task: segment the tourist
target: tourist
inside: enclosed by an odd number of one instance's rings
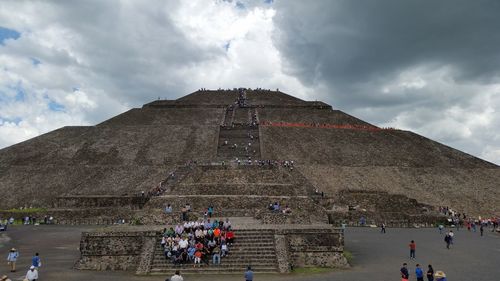
[[[231,221],[230,223],[229,218],[226,218],[226,220],[223,224],[223,229],[227,231],[230,230],[231,226]]]
[[[386,233],[386,228],[385,223],[382,223],[381,227],[381,231],[379,232],[383,233]]]
[[[480,229],[480,236],[483,236],[484,230],[483,225],[481,222]]]
[[[194,257],[196,250],[196,248],[192,245],[190,245],[188,249],[188,256],[189,260],[194,262]]]
[[[453,244],[454,242],[454,234],[452,230],[450,230],[448,234],[450,237],[450,244]]]
[[[360,219],[360,224],[363,228],[366,224],[366,219],[363,215]]]
[[[447,281],[445,273],[442,271],[436,271],[435,275],[434,276],[436,279],[436,281]]]
[[[438,227],[440,235],[441,233],[442,235],[442,231],[444,227],[441,223]]]
[[[416,264],[415,274],[416,274],[417,281],[424,281],[424,275],[423,271],[420,266],[419,264]]]
[[[446,244],[446,248],[449,249],[450,249],[451,240],[452,240],[451,236],[448,234],[450,233],[446,234],[444,240]]]
[[[33,256],[32,261],[32,267],[33,265],[36,269],[37,268],[41,267],[41,261],[39,255],[39,253],[35,253],[35,256]]]
[[[25,279],[29,280],[30,281],[36,281],[38,278],[38,272],[34,266],[31,266],[29,270],[27,272]]]
[[[169,214],[172,213],[173,210],[171,205],[169,203],[165,208],[165,213]]]
[[[210,205],[207,210],[208,217],[211,218],[213,214],[214,210],[214,207],[211,205]]]
[[[250,266],[249,267],[248,265],[247,270],[244,275],[245,280],[248,281],[253,281],[253,272]]]
[[[429,264],[428,267],[427,273],[427,277],[428,281],[433,281],[434,279],[434,271],[432,265]]]
[[[16,263],[19,256],[19,252],[14,248],[12,248],[9,253],[7,257],[8,264],[10,265],[10,270],[11,272],[15,272],[16,270]]]
[[[226,244],[227,242],[228,246],[231,246],[234,242],[234,232],[232,230],[228,230],[226,233]]]
[[[181,235],[183,233],[184,229],[184,228],[181,224],[177,224],[175,228],[175,232],[177,235]]]
[[[411,258],[415,259],[416,244],[413,239],[412,241],[411,239],[410,245],[409,243],[410,253],[410,259],[413,259]]]
[[[198,251],[197,249],[194,255],[195,257],[193,268],[194,266],[195,268],[197,263],[199,268],[200,266],[201,268],[201,261],[202,255],[202,251],[198,249]]]
[[[286,214],[290,214],[291,213],[291,209],[287,204],[283,210],[283,213]]]
[[[181,219],[182,221],[186,221],[188,220],[188,216],[187,215],[188,209],[185,207],[184,206],[181,210]]]
[[[212,251],[213,257],[213,261],[211,262],[215,265],[220,265],[221,257],[220,252],[221,254],[221,249],[219,247],[215,247]]]
[[[180,271],[178,270],[176,270],[174,275],[170,278],[170,281],[182,281],[184,280],[182,276],[180,275]]]
[[[276,212],[279,212],[280,210],[280,204],[277,202],[275,202],[273,206],[273,210]]]
[[[181,251],[185,252],[185,249],[186,251],[189,244],[189,241],[188,243],[187,238],[183,238],[185,239],[181,239],[178,243],[180,250]]]
[[[221,256],[224,257],[228,255],[228,247],[226,243],[223,243],[221,246]]]
[[[402,281],[408,281],[409,277],[409,273],[407,268],[407,264],[405,263],[403,263],[403,267],[400,270]]]

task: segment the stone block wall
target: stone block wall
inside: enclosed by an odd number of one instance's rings
[[[348,265],[347,261],[343,255],[344,245],[344,240],[342,231],[339,229],[329,228],[331,229],[289,229],[279,230],[277,233],[285,236],[288,246],[289,261],[291,266],[296,267],[347,267]]]
[[[79,208],[108,207],[112,207],[134,209],[141,209],[147,201],[149,199],[147,197],[135,196],[111,196],[99,195],[97,196],[71,196],[57,197],[54,203],[54,208]]]
[[[137,270],[139,264],[148,264],[142,260],[148,256],[144,254],[144,246],[150,246],[155,244],[151,242],[157,236],[155,232],[83,232],[80,244],[80,260],[76,263],[75,268],[79,269],[100,270],[120,270],[133,271]]]

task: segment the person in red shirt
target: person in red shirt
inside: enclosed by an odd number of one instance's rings
[[[193,267],[195,267],[197,263],[199,268],[200,266],[201,268],[201,264],[202,252],[199,250],[197,250],[194,255],[195,257],[194,263]]]
[[[215,228],[217,229],[214,229],[214,236],[215,238],[219,238],[221,233],[220,229],[219,228]]]
[[[198,242],[195,246],[196,250],[202,251],[201,250],[205,247],[204,246],[201,242]]]
[[[234,241],[235,236],[233,231],[230,230],[226,232],[226,242],[230,247]]]
[[[410,260],[411,258],[415,259],[415,256],[416,244],[413,239],[412,241],[411,239],[410,245],[409,243],[410,253]]]

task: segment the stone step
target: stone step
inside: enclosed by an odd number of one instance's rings
[[[191,265],[183,267],[161,268],[155,268],[151,269],[151,273],[149,273],[153,275],[158,274],[164,275],[164,274],[169,276],[174,274],[175,270],[180,270],[182,274],[203,274],[208,273],[229,274],[242,273],[246,270],[246,266],[236,267],[232,267],[214,266],[195,268]],[[278,273],[277,267],[252,267],[253,272],[262,274],[269,273],[269,274]]]
[[[225,264],[246,264],[250,263],[255,264],[271,264],[276,263],[276,256],[272,257],[264,257],[259,259],[258,257],[248,258],[233,259],[229,259],[225,257],[221,259]],[[152,263],[155,267],[162,266],[167,266],[173,262],[164,258],[162,259],[158,258],[153,260]],[[209,259],[212,260],[212,258]]]

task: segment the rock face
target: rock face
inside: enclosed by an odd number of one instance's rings
[[[191,160],[204,163],[232,159],[235,155],[245,159],[247,154],[254,159],[294,160],[296,169],[315,188],[325,193],[334,203],[341,190],[361,190],[380,191],[407,196],[423,204],[448,206],[467,213],[486,216],[500,214],[500,168],[495,165],[408,131],[396,130],[383,130],[320,102],[307,102],[277,91],[247,90],[243,108],[233,104],[239,99],[239,90],[229,91],[199,91],[175,100],[154,101],[139,108],[135,108],[95,126],[81,127],[65,127],[4,149],[0,150],[0,210],[28,206],[47,208],[58,204],[58,196],[131,196],[154,187],[171,171]],[[184,195],[205,193],[215,195],[228,194],[303,195],[304,190],[299,188],[287,189],[286,184],[298,184],[282,173],[284,185],[273,184],[266,171],[255,172],[256,177],[241,181],[229,180],[227,185],[189,180],[177,186],[179,193]],[[254,145],[249,152],[243,150],[248,131],[255,137]],[[223,145],[225,139],[232,140],[239,146],[233,150]],[[255,180],[255,193],[244,183]],[[246,128],[254,119],[261,124],[257,127]],[[211,177],[218,177],[217,171],[209,171]],[[238,177],[238,169],[233,174]]]

